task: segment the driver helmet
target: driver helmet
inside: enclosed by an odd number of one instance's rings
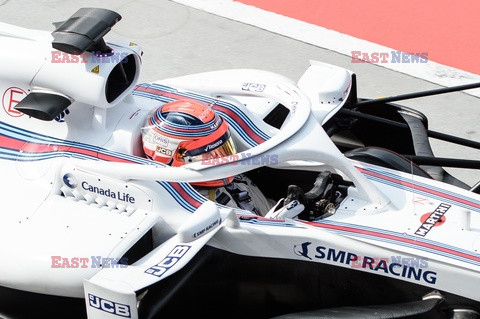
[[[172,166],[177,166],[209,159],[232,155],[236,153],[236,148],[231,136],[228,124],[210,107],[200,103],[192,101],[179,100],[167,103],[151,111],[147,117],[146,123],[142,131],[142,141],[144,152],[148,158]],[[222,179],[204,182],[192,183],[192,185],[210,187],[218,187],[230,184],[234,176]]]

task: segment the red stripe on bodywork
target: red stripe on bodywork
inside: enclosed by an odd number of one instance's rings
[[[476,261],[476,262],[480,262],[480,257],[464,253],[447,248],[436,245],[423,242],[416,239],[412,239],[406,238],[400,236],[392,235],[374,231],[359,229],[353,227],[341,226],[337,225],[327,224],[316,222],[304,222],[312,226],[331,229],[343,231],[351,233],[361,234],[393,240],[408,243],[414,245],[420,246],[431,249],[444,252],[449,254]]]
[[[434,195],[442,197],[447,199],[478,208],[480,208],[480,205],[476,203],[448,194],[441,192],[428,188],[415,184],[405,181],[404,181],[378,173],[372,171],[356,167],[361,173],[376,177],[387,181],[414,189],[418,190]]]
[[[181,197],[185,199],[189,204],[196,208],[197,208],[203,203],[201,203],[197,201],[192,197],[181,187],[179,183],[170,182],[169,184],[179,193]]]
[[[32,143],[6,136],[0,135],[0,147],[26,153],[38,154],[54,152],[62,152],[80,154],[106,161],[112,162],[135,163],[134,161],[122,158],[117,156],[105,154],[94,150],[90,150],[79,147],[51,144]],[[198,208],[201,204],[190,195],[177,183],[170,183],[183,199],[196,208]]]

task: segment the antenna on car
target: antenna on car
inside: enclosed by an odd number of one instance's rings
[[[477,83],[473,83],[455,86],[429,90],[398,95],[394,96],[378,98],[369,100],[359,101],[353,106],[356,108],[361,107],[369,105],[380,105],[385,103],[394,102],[411,99],[423,97],[448,93],[466,90],[471,89],[480,88],[480,82],[475,82]]]
[[[109,55],[113,54],[112,49],[107,46],[103,38],[117,22],[121,20],[121,16],[117,13],[108,9],[98,8],[81,8],[66,21],[53,24],[56,28],[52,33],[54,39],[52,42],[52,47],[66,53],[77,55],[87,51],[92,51],[96,54]]]

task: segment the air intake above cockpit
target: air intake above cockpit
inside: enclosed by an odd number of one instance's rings
[[[121,20],[121,16],[117,13],[110,10],[99,8],[81,8],[66,21],[54,24],[56,28],[52,33],[54,39],[52,43],[53,48],[71,54],[81,54],[86,51],[98,53],[105,55],[113,54],[112,49],[107,46],[103,38],[117,22]]]

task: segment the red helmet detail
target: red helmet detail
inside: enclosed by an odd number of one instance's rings
[[[200,103],[179,100],[165,104],[151,112],[147,118],[146,125],[142,130],[142,141],[145,154],[152,159],[173,166],[177,166],[208,159],[236,154],[236,149],[230,134],[228,124],[209,107]],[[229,177],[225,179],[198,183],[191,183],[195,185],[212,187],[230,184],[234,177]]]

